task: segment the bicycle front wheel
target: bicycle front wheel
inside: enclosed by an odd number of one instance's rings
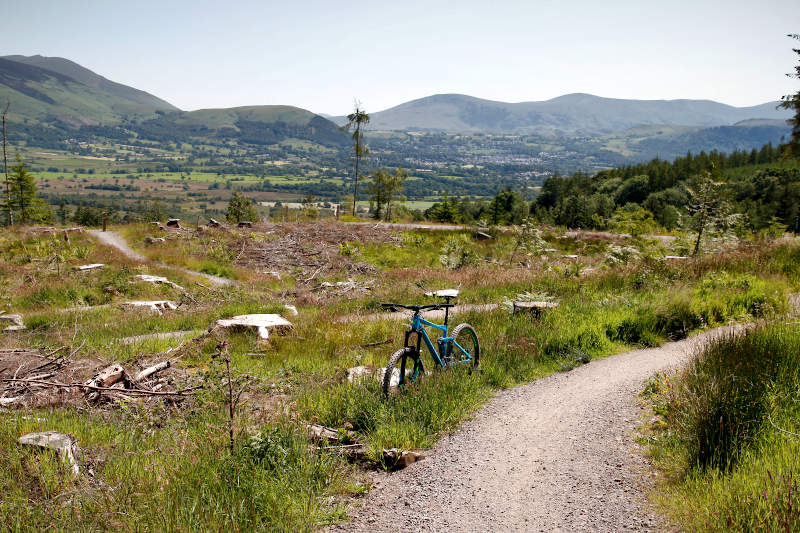
[[[455,327],[452,332],[453,341],[448,348],[448,357],[456,364],[461,363],[470,365],[472,369],[478,369],[480,360],[480,347],[477,334],[472,326],[466,323],[462,323]]]
[[[423,372],[422,364],[417,350],[413,347],[405,347],[396,351],[390,358],[384,373],[382,383],[383,396],[388,397],[392,388],[395,387],[401,388],[408,382],[416,382]]]

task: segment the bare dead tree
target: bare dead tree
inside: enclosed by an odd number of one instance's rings
[[[5,176],[6,200],[6,205],[8,212],[8,222],[10,226],[13,226],[13,211],[11,206],[10,181],[8,169],[7,152],[6,120],[6,118],[10,105],[10,98],[2,114],[2,125],[3,147],[4,170]]]

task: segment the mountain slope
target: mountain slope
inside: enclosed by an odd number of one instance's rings
[[[179,110],[175,106],[149,93],[109,80],[74,62],[64,58],[56,57],[11,55],[2,57],[9,60],[37,67],[66,76],[83,84],[136,104],[164,110]]]
[[[132,88],[113,83],[88,71],[95,79],[83,73],[82,77],[93,84],[88,85],[66,74],[38,66],[0,57],[0,100],[12,102],[8,117],[11,121],[69,125],[74,126],[100,124],[116,124],[130,118],[148,118],[154,116],[156,111],[177,109],[162,100]],[[63,60],[62,67],[72,62]],[[71,69],[61,68],[65,72]]]
[[[505,103],[456,94],[435,95],[408,102],[389,109],[371,114],[370,130],[401,130],[442,131],[454,133],[469,132],[553,135],[558,136],[587,135],[603,135],[646,124],[701,126],[725,126],[749,119],[786,119],[790,113],[775,108],[778,102],[740,108],[706,100],[629,100],[605,98],[580,93],[567,95],[541,102]],[[336,123],[344,123],[344,117],[336,117]]]

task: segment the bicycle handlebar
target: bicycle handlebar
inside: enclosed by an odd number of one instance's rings
[[[392,311],[397,311],[397,308],[401,308],[411,310],[415,312],[419,312],[425,310],[431,310],[447,308],[454,307],[456,304],[442,304],[420,305],[407,305],[395,303],[380,303],[383,307]]]

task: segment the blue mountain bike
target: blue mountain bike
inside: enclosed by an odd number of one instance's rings
[[[445,298],[447,303],[428,305],[406,305],[394,303],[383,303],[384,308],[394,311],[405,309],[413,312],[410,329],[405,332],[404,347],[396,351],[390,358],[383,377],[382,388],[384,396],[388,397],[395,384],[400,391],[408,382],[416,383],[425,373],[421,355],[422,345],[426,347],[435,365],[442,368],[458,365],[468,365],[471,371],[479,368],[480,348],[477,335],[473,327],[466,323],[459,324],[452,330],[452,334],[448,335],[449,310],[455,305],[450,303],[450,299],[456,297],[445,291],[431,294]],[[439,325],[421,317],[423,311],[445,309],[444,324]],[[439,330],[442,334],[434,346],[424,326]]]

